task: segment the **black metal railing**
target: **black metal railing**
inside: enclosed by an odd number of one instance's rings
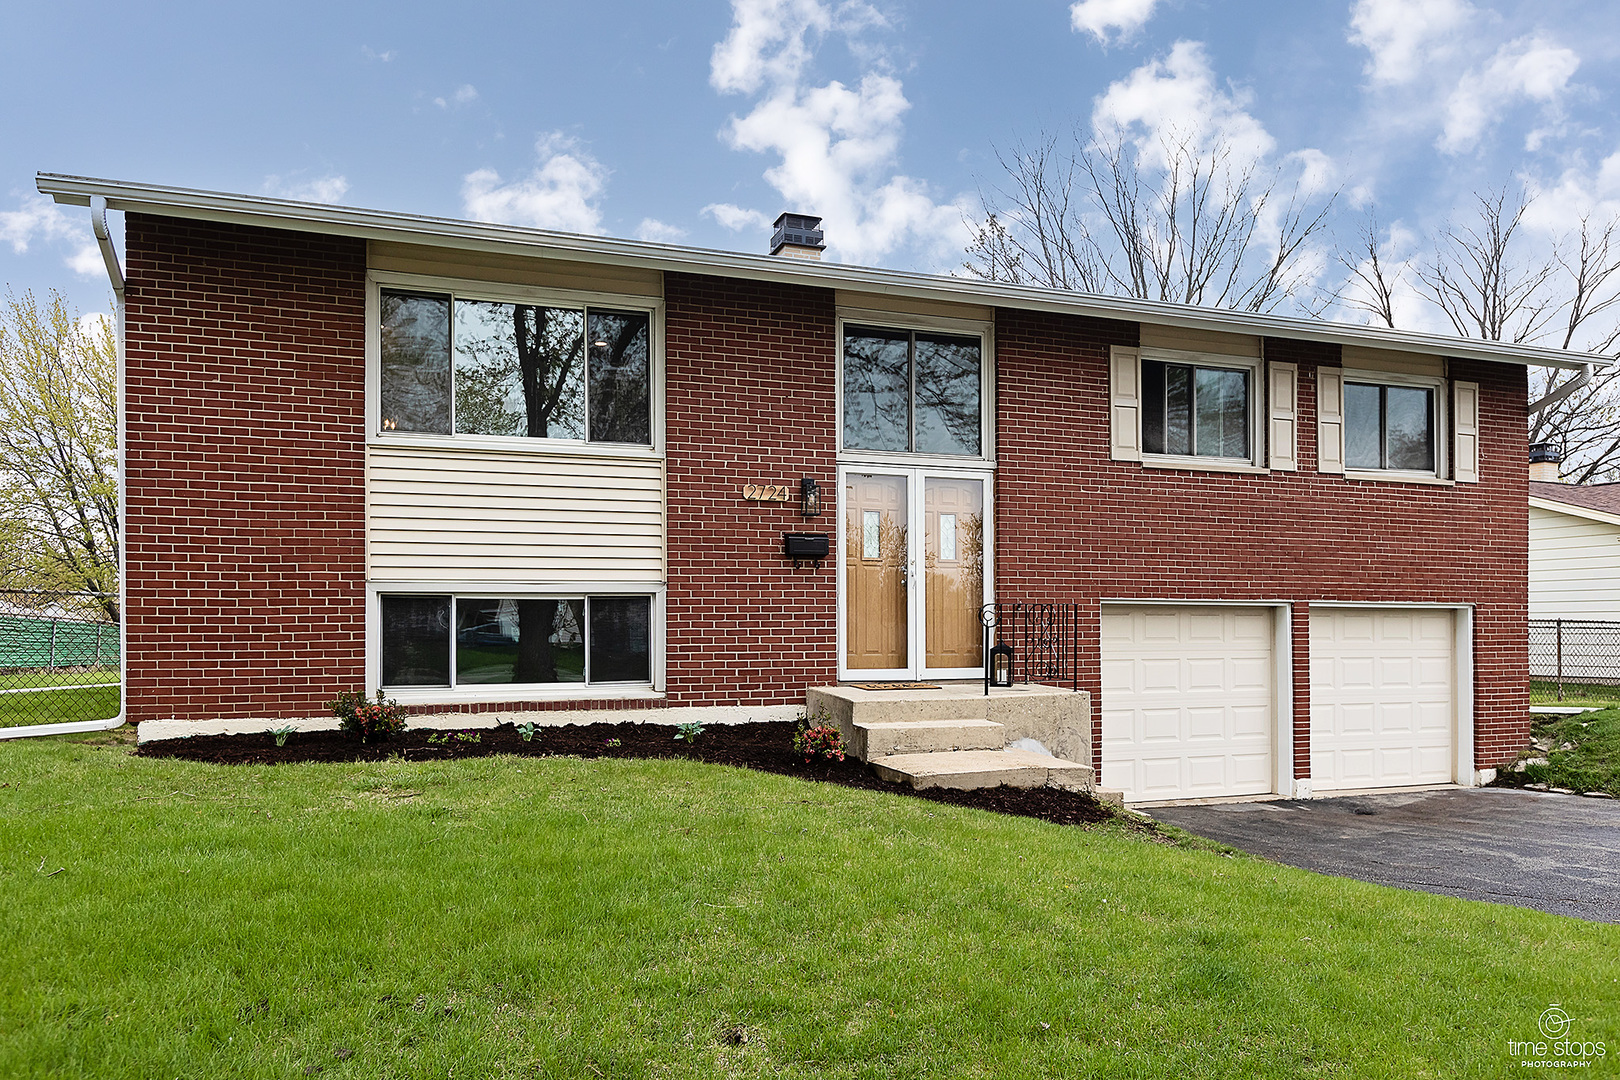
[[[1532,703],[1620,703],[1620,621],[1555,619],[1531,619],[1529,625],[1530,699]]]
[[[1011,649],[1006,675],[1011,682],[1038,683],[1079,689],[1080,605],[1075,603],[1044,603],[1004,602],[984,605],[981,611],[986,694],[993,683],[992,667],[998,647],[1004,646]]]
[[[116,607],[100,594],[27,590],[0,590],[0,728],[112,719],[119,714],[121,688],[119,684],[121,629],[109,611]]]

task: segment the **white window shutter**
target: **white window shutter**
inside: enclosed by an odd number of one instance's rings
[[[1479,387],[1478,383],[1458,381],[1453,385],[1454,467],[1454,479],[1458,482],[1479,483]]]
[[[1343,372],[1341,368],[1319,367],[1317,376],[1318,446],[1318,472],[1344,474]]]
[[[1268,366],[1269,384],[1269,416],[1268,465],[1271,470],[1298,471],[1297,435],[1298,419],[1298,367],[1296,363],[1270,362]]]
[[[1111,458],[1115,460],[1141,461],[1140,415],[1141,411],[1139,350],[1115,346],[1111,348],[1110,408],[1111,418]]]

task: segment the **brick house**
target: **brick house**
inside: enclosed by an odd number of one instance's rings
[[[1575,366],[1568,354],[1451,338],[836,265],[45,174],[37,185],[60,202],[125,213],[121,296],[127,717],[153,736],[263,728],[318,716],[336,690],[379,687],[430,715],[616,709],[630,716],[791,717],[809,687],[868,679],[972,680],[983,670],[977,610],[990,599],[1078,603],[1080,684],[1093,698],[1092,750],[1104,783],[1138,799],[1475,782],[1527,741],[1526,365]],[[829,533],[831,557],[819,566],[783,557],[784,532]],[[815,255],[816,235],[788,236],[783,254]],[[804,481],[819,488],[822,516],[804,517]]]

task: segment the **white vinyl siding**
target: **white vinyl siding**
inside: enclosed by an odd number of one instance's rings
[[[1552,618],[1620,620],[1620,525],[1578,517],[1531,505],[1529,509],[1529,614],[1532,619]]]
[[[662,460],[372,446],[368,452],[368,577],[374,582],[402,583],[456,581],[466,587],[508,588],[515,583],[662,583],[664,576],[663,466]]]
[[[1313,610],[1310,617],[1311,657],[1311,780],[1313,792],[1447,783],[1453,780],[1455,709],[1455,617],[1450,610],[1345,608]]]
[[[1127,800],[1164,800],[1266,793],[1273,791],[1276,717],[1276,667],[1274,659],[1274,614],[1268,607],[1103,606],[1101,624],[1102,712],[1103,719],[1102,784],[1123,791]]]

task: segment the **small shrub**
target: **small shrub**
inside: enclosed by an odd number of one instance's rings
[[[604,741],[604,748],[618,748],[622,746],[622,740],[618,738],[610,738]]]
[[[328,704],[328,708],[339,720],[342,731],[359,736],[362,742],[380,741],[390,737],[405,728],[405,710],[399,703],[386,697],[379,688],[374,702],[368,700],[362,692],[344,691]]]
[[[831,722],[831,717],[824,707],[819,707],[814,715],[807,712],[801,714],[792,742],[793,753],[802,756],[806,765],[818,758],[829,761],[845,761],[846,753],[840,729]]]
[[[533,722],[526,722],[516,726],[516,730],[524,742],[532,742],[539,730],[539,726]]]
[[[295,730],[294,726],[288,725],[276,728],[269,729],[269,734],[273,735],[276,747],[284,747],[288,738]]]
[[[428,735],[425,740],[429,745],[447,746],[454,742],[460,744],[474,744],[481,743],[481,733],[469,730],[456,732],[440,732]]]
[[[694,721],[677,725],[677,729],[673,739],[691,744],[706,730],[701,722]]]

